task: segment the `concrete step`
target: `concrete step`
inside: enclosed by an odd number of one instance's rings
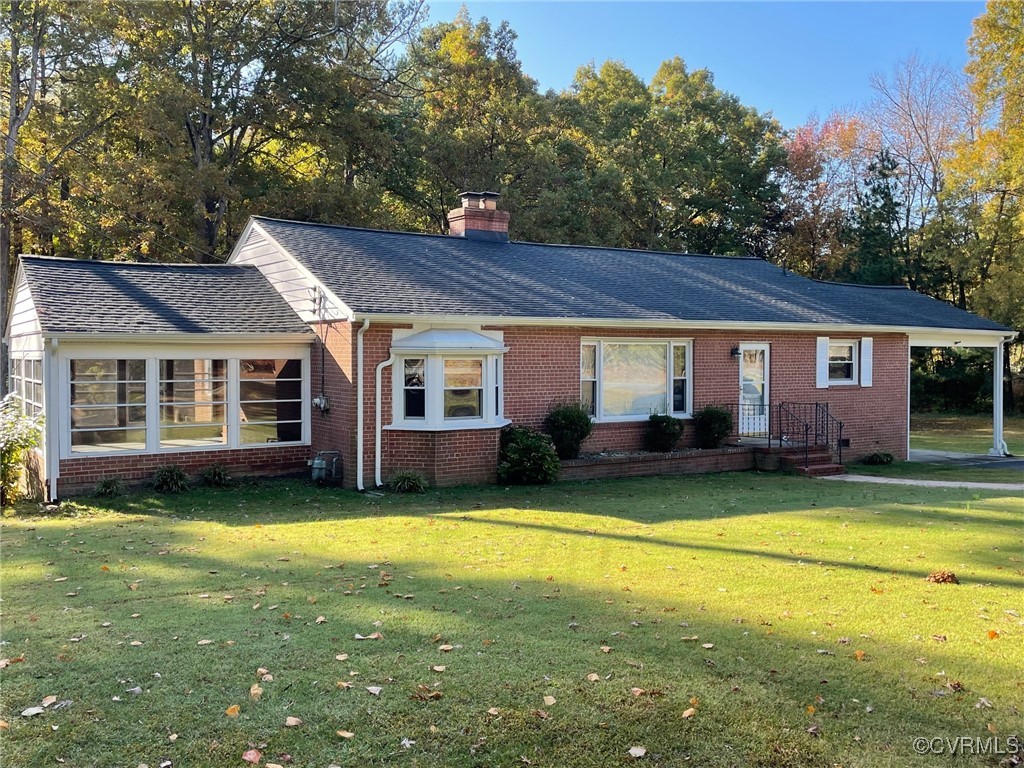
[[[845,474],[846,470],[842,464],[830,463],[812,463],[806,467],[800,466],[796,467],[796,472],[804,476],[815,477]]]

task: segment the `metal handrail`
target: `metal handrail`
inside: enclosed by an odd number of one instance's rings
[[[733,429],[730,437],[767,438],[769,447],[776,445],[780,448],[788,446],[793,447],[802,442],[804,467],[809,464],[809,450],[812,445],[824,445],[838,457],[838,463],[842,463],[843,432],[844,424],[830,413],[829,404],[817,402],[810,403],[782,402],[769,407],[734,403],[716,404],[712,406],[729,411],[733,418]],[[749,424],[749,417],[759,417],[763,414],[768,416],[766,429],[740,433],[741,424]]]

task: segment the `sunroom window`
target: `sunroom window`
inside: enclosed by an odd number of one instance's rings
[[[79,359],[71,361],[70,380],[70,410],[71,450],[77,452],[100,452],[145,449],[147,409],[146,398],[146,360]]]
[[[239,443],[252,444],[300,441],[302,434],[302,371],[301,360],[276,359],[240,360],[239,371],[239,390],[240,412]]]
[[[35,415],[43,412],[42,362],[41,358],[13,356],[11,360],[11,369],[10,373],[11,393],[16,395],[20,399],[22,412],[28,415]]]
[[[581,400],[597,421],[624,421],[643,420],[656,413],[687,417],[690,413],[691,391],[691,342],[687,340],[608,340],[584,340],[581,345],[580,386]]]
[[[227,389],[227,360],[196,359],[159,360],[160,378],[160,447],[184,447],[225,444],[227,440],[226,403]]]

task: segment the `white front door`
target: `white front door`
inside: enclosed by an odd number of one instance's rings
[[[740,353],[739,384],[740,388],[739,409],[739,425],[738,434],[742,436],[768,436],[769,416],[769,344],[740,344]]]

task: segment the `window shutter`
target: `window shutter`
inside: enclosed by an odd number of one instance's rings
[[[816,388],[821,389],[828,388],[828,365],[829,337],[818,337],[817,342],[816,365]]]
[[[861,339],[860,350],[860,385],[863,387],[871,387],[873,384],[873,338],[869,337],[865,337]]]

